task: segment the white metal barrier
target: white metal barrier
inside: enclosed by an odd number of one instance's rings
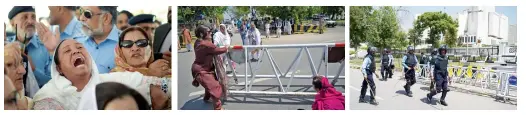
[[[345,43],[326,43],[322,44],[297,44],[275,45],[256,45],[234,46],[230,46],[231,49],[228,54],[230,59],[237,63],[245,63],[245,71],[244,75],[239,76],[244,77],[245,81],[241,84],[238,84],[237,79],[239,75],[234,72],[227,76],[234,78],[236,85],[231,86],[240,86],[244,88],[244,90],[229,90],[228,93],[231,94],[250,94],[273,95],[287,95],[308,96],[312,96],[316,94],[315,92],[295,92],[289,91],[290,86],[295,78],[302,79],[312,79],[313,76],[320,75],[319,71],[323,64],[323,69],[325,69],[324,77],[325,76],[333,79],[331,83],[334,85],[338,80],[345,78],[340,78],[340,74],[344,69],[344,57],[339,62],[340,66],[336,75],[329,75],[328,70],[329,70],[328,65],[329,61],[328,61],[331,48],[341,48],[344,50],[337,50],[342,51],[342,55],[345,55],[344,49]],[[273,55],[270,49],[299,49],[299,50],[291,64],[289,65],[287,70],[283,73],[277,64]],[[250,62],[249,57],[250,52],[258,48],[262,53],[260,57],[266,57],[268,58],[274,74],[270,75],[257,75],[255,74],[259,67],[262,62],[260,59],[255,65]],[[279,88],[279,92],[273,91],[252,91],[252,87],[256,78],[275,78]],[[295,72],[304,53],[306,53],[308,60],[311,74],[307,75],[295,75]],[[315,66],[310,49],[311,48],[322,48],[323,50],[322,57],[319,64],[317,69]],[[285,88],[283,83],[281,78],[288,78],[289,80]],[[231,70],[235,70],[230,63],[229,67]],[[305,85],[311,85],[311,82],[309,82]]]
[[[500,76],[498,76],[499,83],[499,87],[495,90],[496,92],[496,99],[498,99],[502,98],[502,100],[506,101],[512,99],[517,99],[517,78],[516,73],[499,73]],[[516,93],[511,93],[513,91]]]
[[[489,91],[494,90],[495,92],[494,96],[498,99],[508,100],[511,99],[517,99],[517,93],[516,95],[517,88],[516,79],[517,81],[516,72],[512,71],[491,70],[490,68],[485,68],[479,67],[475,68],[471,66],[466,67],[454,66],[450,66],[448,69],[448,76],[450,79],[450,84],[454,83],[457,84],[463,84],[467,86],[473,86],[478,89],[482,91]],[[421,68],[417,69],[416,77],[421,81],[429,81],[432,74],[432,70],[426,65],[421,65]],[[428,74],[421,76],[420,74],[421,70],[427,72]],[[475,90],[474,88],[470,90]]]

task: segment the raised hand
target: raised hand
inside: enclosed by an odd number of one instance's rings
[[[148,68],[149,68],[149,74],[153,76],[162,77],[170,74],[170,66],[168,61],[163,59],[158,59],[160,60],[157,60],[151,64],[150,64]]]
[[[43,44],[44,44],[46,48],[49,52],[53,52],[58,44],[60,39],[59,29],[58,28],[54,29],[55,31],[55,35],[52,34],[54,33],[50,31],[48,27],[41,23],[36,23],[35,25],[40,39]]]

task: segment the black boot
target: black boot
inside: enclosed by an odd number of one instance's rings
[[[449,106],[448,105],[445,101],[445,97],[446,97],[448,91],[444,91],[443,93],[442,91],[442,97],[441,95],[440,103],[445,106]]]
[[[431,103],[432,97],[432,93],[430,93],[426,95],[426,99],[427,99],[429,103]]]
[[[379,103],[373,98],[371,98],[370,103],[370,104],[374,105],[378,105]]]
[[[448,106],[448,104],[444,101],[446,100],[440,100],[440,104],[442,104],[444,106]]]
[[[367,90],[367,86],[362,86],[360,94],[359,103],[366,103],[365,99],[364,98]]]
[[[373,87],[370,92],[371,95],[370,100],[370,104],[374,105],[378,105],[378,103],[375,99],[376,92],[375,87]]]
[[[406,91],[406,95],[410,97],[412,97],[412,92],[410,91],[410,87],[407,83],[404,87],[405,91]]]
[[[360,97],[359,99],[359,103],[366,103],[365,99],[363,98],[365,97]]]

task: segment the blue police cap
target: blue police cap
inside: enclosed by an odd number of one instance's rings
[[[17,14],[24,12],[35,12],[35,10],[33,6],[14,6],[10,11],[8,15],[8,17],[10,20],[14,18]]]
[[[142,23],[154,23],[155,21],[155,15],[149,14],[140,14],[138,15],[137,15],[131,18],[128,23],[131,25],[134,25]]]

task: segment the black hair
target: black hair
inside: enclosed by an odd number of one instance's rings
[[[117,16],[118,16],[117,14],[118,10],[117,12],[117,6],[98,6],[98,8],[102,11],[104,11],[110,13],[112,15],[112,19],[111,24],[116,24]]]
[[[130,88],[123,84],[115,82],[107,82],[96,85],[95,91],[97,106],[98,110],[104,110],[108,103],[115,99],[121,98],[128,95],[134,98],[139,110],[151,110],[151,107],[147,101],[140,93],[135,90]]]
[[[316,88],[321,89],[322,88],[322,84],[321,81],[322,77],[320,76],[316,76],[312,78],[314,79],[313,80],[312,83],[315,89]]]
[[[130,12],[126,10],[123,10],[119,12],[119,16],[121,14],[125,14],[126,15],[128,19],[131,19],[134,15]]]
[[[204,25],[201,25],[197,27],[195,31],[195,33],[196,37],[200,39],[204,39],[204,35],[205,37],[207,33],[207,29],[209,29],[209,27]]]

